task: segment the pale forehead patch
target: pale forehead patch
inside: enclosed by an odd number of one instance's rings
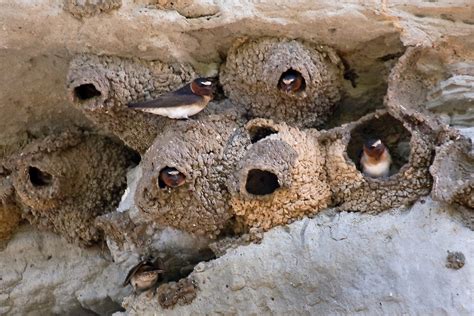
[[[208,86],[212,85],[212,82],[211,81],[203,81],[200,83],[206,86]]]
[[[289,78],[291,79],[283,79],[283,81],[282,79],[283,83],[288,84],[290,84],[296,80],[293,78]]]
[[[173,175],[178,175],[180,172],[176,170],[172,171],[169,171],[168,174]]]
[[[372,146],[376,146],[381,145],[381,140],[377,140]]]

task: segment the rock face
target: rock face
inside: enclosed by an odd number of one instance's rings
[[[172,315],[182,315],[222,313],[271,314],[408,314],[472,314],[474,310],[471,300],[470,280],[474,277],[474,269],[468,266],[473,257],[474,249],[473,244],[461,242],[472,238],[472,232],[450,216],[449,212],[455,210],[426,198],[409,210],[396,210],[376,216],[351,213],[325,213],[313,219],[302,220],[285,227],[276,228],[266,234],[261,244],[240,247],[213,261],[199,264],[190,276],[198,288],[196,298],[188,305],[176,305],[171,309],[162,308],[158,299],[151,300],[142,295],[135,301],[127,298],[125,306],[131,315],[141,315],[150,311]],[[446,267],[449,252],[460,252],[464,254],[466,264],[457,271]]]
[[[113,0],[3,1],[0,5],[0,263],[0,314],[109,314],[125,307],[128,314],[212,314],[216,313],[273,314],[474,314],[468,281],[473,278],[471,241],[474,218],[472,195],[472,143],[452,126],[462,126],[467,136],[473,123],[472,98],[474,59],[474,24],[470,1],[331,1],[147,0],[131,1]],[[147,99],[180,87],[196,76],[217,76],[219,92],[206,109],[187,121],[177,121],[128,109],[127,103]],[[165,271],[156,292],[122,298],[131,292],[120,285],[129,268],[149,255],[162,261]],[[362,174],[358,154],[366,137],[380,137],[392,153],[393,164],[389,178],[370,179]],[[125,178],[130,162],[139,164],[130,175],[125,189]],[[77,129],[80,135],[60,136]]]
[[[472,144],[471,140],[459,137],[459,140],[450,142],[442,145],[437,151],[437,156],[430,169],[434,179],[434,184],[432,193],[435,198],[445,202],[459,204],[472,209],[474,208],[474,153],[472,150]]]
[[[73,315],[91,315],[95,314],[106,315],[118,310],[120,302],[123,296],[129,294],[129,290],[121,287],[122,277],[120,267],[112,263],[109,255],[99,248],[82,249],[68,243],[63,238],[48,232],[41,232],[30,226],[26,225],[18,232],[1,253],[0,268],[0,313],[8,315],[66,314]]]

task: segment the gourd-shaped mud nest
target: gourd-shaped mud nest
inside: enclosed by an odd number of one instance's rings
[[[326,120],[341,97],[342,68],[340,60],[332,49],[321,45],[317,45],[295,40],[268,38],[249,40],[237,43],[229,51],[226,62],[222,67],[220,78],[225,94],[235,103],[245,107],[251,117],[270,118],[276,121],[283,121],[289,124],[301,127],[310,127],[319,125]]]
[[[429,194],[432,182],[429,168],[433,154],[433,139],[419,131],[417,127],[398,120],[385,111],[378,111],[345,126],[328,131],[321,140],[326,143],[327,152],[326,169],[335,204],[342,210],[377,212],[413,202],[421,196]],[[372,177],[363,174],[360,164],[360,155],[365,139],[380,139],[387,148],[392,158],[389,175],[385,177]]]
[[[228,194],[225,187],[225,179],[229,171],[224,168],[222,159],[224,148],[230,136],[236,129],[235,119],[219,115],[212,115],[203,120],[178,121],[158,136],[152,146],[145,154],[142,162],[143,170],[143,175],[138,184],[135,200],[139,208],[145,216],[165,226],[170,226],[190,232],[214,238],[220,233],[231,216]]]
[[[0,241],[9,239],[15,231],[19,225],[21,218],[21,213],[19,208],[15,200],[14,195],[14,190],[13,185],[11,179],[10,171],[5,168],[0,164]]]
[[[314,130],[303,131],[290,127],[283,123],[277,124],[270,120],[262,119],[256,119],[249,122],[233,139],[226,151],[226,161],[234,161],[234,169],[229,176],[228,184],[229,190],[232,196],[231,201],[232,208],[237,218],[248,226],[268,229],[274,226],[288,223],[305,215],[314,213],[330,204],[331,198],[331,192],[326,180],[325,163],[325,150],[319,146],[317,139],[318,132]]]
[[[100,239],[100,234],[93,223],[97,216],[114,210],[126,185],[126,171],[132,158],[132,153],[119,144],[101,136],[77,132],[66,132],[61,134],[50,136],[30,144],[17,156],[12,177],[17,196],[22,209],[23,216],[32,223],[60,234],[69,241],[78,243],[82,245],[90,245]]]
[[[127,145],[138,152],[143,153],[151,146],[155,137],[170,120],[163,117],[127,108],[127,103],[132,101],[148,99],[177,88],[192,80],[195,75],[191,66],[177,64],[171,65],[164,64],[158,61],[147,61],[106,56],[80,55],[73,59],[70,66],[68,77],[68,87],[69,93],[75,107],[79,109],[90,119],[99,126],[113,133],[123,140]]]

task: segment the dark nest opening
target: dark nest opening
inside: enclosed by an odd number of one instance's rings
[[[87,83],[89,84],[85,84],[79,85],[80,86],[74,88],[74,93],[77,99],[81,101],[85,101],[101,95],[101,92],[98,90],[96,88],[93,84]]]
[[[283,87],[287,86],[284,81],[285,79],[287,80],[291,79],[295,81],[290,85],[291,89],[290,93],[299,93],[305,90],[306,86],[306,83],[304,78],[301,73],[291,68],[284,72],[283,72],[279,79],[277,87],[281,90],[284,90]]]
[[[275,129],[269,126],[252,126],[248,131],[250,137],[251,143],[255,143],[265,138],[270,135],[278,133]]]
[[[31,183],[34,187],[42,187],[51,185],[53,181],[53,179],[52,175],[46,172],[44,172],[39,169],[35,167],[30,166],[28,169],[29,178]]]
[[[280,186],[279,184],[278,177],[273,173],[269,171],[261,170],[257,169],[253,169],[248,172],[245,188],[248,193],[256,195],[266,195],[271,194],[277,190]]]
[[[374,118],[360,124],[351,131],[351,137],[347,149],[347,153],[349,157],[356,165],[358,170],[362,172],[362,168],[360,162],[364,142],[370,139],[380,139],[382,142],[388,149],[392,159],[392,163],[390,169],[390,176],[397,173],[403,165],[408,163],[411,149],[410,146],[411,133],[404,127],[402,123],[388,114],[384,114],[378,118]]]
[[[184,184],[186,179],[186,176],[175,168],[166,166],[160,170],[158,180],[158,185],[160,189],[171,188],[175,188],[180,186]]]

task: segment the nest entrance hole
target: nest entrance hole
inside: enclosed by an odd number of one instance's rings
[[[84,101],[97,97],[101,95],[101,93],[93,84],[87,83],[88,84],[83,84],[78,86],[74,88],[74,93],[77,99],[81,100],[79,101]]]
[[[392,159],[389,176],[396,174],[402,166],[408,163],[411,150],[410,145],[411,134],[403,125],[400,121],[399,121],[387,113],[377,118],[373,118],[363,123],[355,128],[351,131],[351,137],[347,149],[347,153],[349,157],[356,165],[358,170],[362,172],[362,168],[360,164],[360,160],[364,142],[370,139],[380,139],[385,146],[387,147]]]
[[[175,188],[180,186],[184,184],[186,179],[186,176],[174,167],[170,167],[166,166],[160,170],[158,180],[158,185],[160,189],[171,188]]]
[[[28,169],[29,178],[31,183],[34,187],[43,187],[51,185],[53,181],[53,179],[52,175],[37,168],[32,166],[31,165]]]
[[[279,133],[275,130],[275,129],[269,126],[252,126],[248,131],[250,137],[251,143],[255,143],[273,134]]]
[[[281,74],[281,75],[278,82],[277,88],[281,89],[281,88],[287,84],[283,81],[286,79],[293,79],[294,83],[291,84],[292,88],[291,93],[299,93],[305,90],[306,86],[306,83],[304,78],[302,74],[298,71],[291,68]]]
[[[277,190],[280,186],[277,175],[269,171],[257,169],[253,169],[248,172],[245,189],[249,193],[255,195],[266,195],[271,194]]]

